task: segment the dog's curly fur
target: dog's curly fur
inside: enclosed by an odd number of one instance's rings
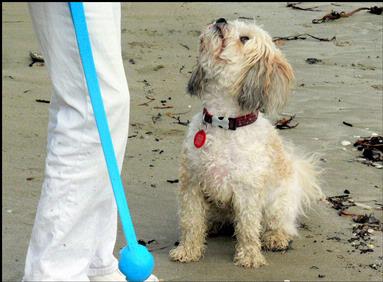
[[[181,235],[180,244],[170,252],[170,258],[176,261],[185,262],[198,261],[203,255],[205,247],[205,239],[210,228],[215,228],[228,222],[233,222],[237,241],[234,261],[236,265],[255,268],[267,264],[260,248],[271,250],[282,250],[287,248],[292,236],[297,235],[297,217],[302,214],[304,205],[323,197],[318,181],[318,169],[313,158],[298,157],[284,146],[281,139],[272,124],[260,113],[256,122],[233,131],[202,124],[202,112],[193,117],[184,143],[181,158],[179,208]],[[238,21],[225,23],[214,23],[209,25],[200,37],[200,51],[197,66],[190,79],[188,86],[188,92],[201,98],[204,106],[213,115],[229,117],[241,116],[261,108],[267,113],[277,112],[286,102],[294,77],[292,68],[266,32],[255,24]],[[206,142],[202,148],[197,149],[193,142],[195,133],[203,128],[207,135]]]

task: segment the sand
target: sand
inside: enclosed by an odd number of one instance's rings
[[[178,239],[176,204],[177,185],[166,181],[178,179],[178,159],[182,141],[187,128],[168,115],[178,113],[181,121],[186,121],[202,108],[199,100],[185,95],[185,86],[196,61],[199,31],[208,23],[220,17],[231,19],[242,17],[253,17],[273,36],[285,36],[306,33],[325,38],[336,36],[336,41],[322,42],[312,39],[285,42],[281,48],[296,72],[297,82],[291,99],[284,112],[296,115],[295,121],[300,123],[295,129],[279,131],[285,139],[295,144],[301,151],[321,153],[324,160],[323,191],[329,196],[342,194],[345,189],[349,190],[354,200],[375,208],[382,203],[382,170],[355,161],[359,154],[352,145],[344,146],[340,143],[345,140],[352,143],[360,136],[370,136],[373,132],[382,134],[382,73],[383,17],[362,11],[351,17],[323,24],[311,24],[312,19],[321,17],[332,9],[349,11],[359,7],[379,5],[379,3],[326,3],[304,3],[304,7],[318,6],[321,11],[303,11],[287,8],[285,2],[277,3],[124,3],[122,7],[122,42],[124,62],[131,95],[131,122],[130,135],[122,174],[138,236],[144,241],[157,240],[149,245],[156,260],[155,273],[162,279],[172,281],[256,281],[264,280],[375,281],[381,278],[382,268],[374,269],[368,265],[382,263],[382,232],[375,232],[374,251],[362,255],[347,240],[352,237],[352,220],[348,217],[340,217],[330,205],[322,203],[301,220],[303,227],[287,253],[265,253],[269,265],[255,270],[242,269],[233,265],[234,241],[231,237],[209,238],[206,256],[198,263],[182,264],[169,261],[168,252]],[[48,103],[36,103],[36,99],[50,100],[51,87],[45,66],[29,66],[29,50],[39,50],[25,3],[4,3],[2,7],[2,66],[3,70],[2,105],[2,197],[3,281],[18,281],[22,278],[26,253],[42,184],[46,151]],[[373,213],[382,221],[382,210],[354,208],[355,213]],[[116,253],[124,245],[123,234],[119,232]],[[307,64],[306,58],[316,58],[322,61],[317,64]],[[154,109],[162,105],[160,100],[165,100],[170,109]],[[156,99],[146,106],[139,105],[148,101],[147,95]],[[354,127],[345,126],[342,121],[350,122]]]

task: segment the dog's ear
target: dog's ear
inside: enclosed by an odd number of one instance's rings
[[[205,72],[202,67],[198,64],[193,71],[188,83],[187,88],[187,92],[191,95],[195,95],[200,97],[203,90],[204,85],[206,81],[205,80]]]
[[[285,104],[289,95],[292,83],[294,79],[294,74],[292,68],[279,50],[272,56],[268,56],[267,58],[260,58],[247,72],[243,81],[238,97],[238,103],[243,110],[250,111],[254,111],[259,108],[263,109],[267,113],[274,113],[281,109]]]

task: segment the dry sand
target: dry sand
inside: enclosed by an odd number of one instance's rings
[[[212,20],[222,17],[233,19],[240,17],[253,17],[273,36],[284,36],[305,33],[328,38],[336,36],[337,42],[320,42],[313,39],[286,42],[281,48],[295,69],[297,82],[294,93],[285,112],[296,114],[297,128],[279,132],[303,150],[323,154],[325,171],[323,189],[328,196],[341,194],[347,188],[355,200],[373,207],[382,202],[382,171],[353,161],[360,154],[351,146],[341,146],[341,140],[355,141],[357,136],[369,136],[374,132],[382,134],[382,43],[383,17],[362,11],[351,17],[327,23],[314,25],[311,20],[322,16],[333,9],[349,11],[362,6],[374,6],[382,3],[328,3],[304,3],[304,7],[319,6],[320,12],[293,10],[282,3],[123,3],[123,55],[131,96],[131,124],[129,141],[122,174],[139,238],[147,241],[155,239],[157,243],[150,244],[156,260],[155,272],[160,279],[178,281],[245,281],[268,280],[369,281],[380,280],[383,268],[373,269],[368,265],[382,262],[382,232],[375,232],[374,252],[362,254],[355,250],[347,240],[352,237],[352,220],[348,217],[341,217],[328,205],[322,204],[301,221],[305,224],[288,253],[265,253],[270,265],[257,270],[246,270],[233,265],[234,241],[229,237],[209,238],[207,253],[200,262],[187,265],[168,261],[168,251],[178,239],[176,204],[177,184],[167,183],[168,179],[177,179],[178,157],[186,127],[177,123],[165,113],[188,113],[180,115],[182,121],[190,119],[193,114],[201,109],[199,100],[185,95],[185,86],[196,59],[199,30]],[[4,3],[2,7],[3,70],[2,115],[3,158],[2,179],[2,228],[2,257],[3,281],[20,281],[43,178],[48,110],[48,104],[38,103],[34,99],[50,99],[51,87],[45,67],[37,66],[29,67],[29,50],[39,50],[25,3]],[[352,210],[358,213],[373,213],[382,221],[382,211],[358,209]],[[161,110],[153,108],[161,105],[160,100],[167,100],[167,104],[175,108]],[[310,57],[321,59],[322,63],[310,65],[304,61]],[[123,234],[119,233],[116,253],[124,245]],[[146,106],[138,106],[147,101],[146,94],[157,99]],[[342,125],[343,120],[352,123],[353,127]],[[160,118],[154,123],[152,119],[160,114]],[[336,236],[339,240],[327,239]]]

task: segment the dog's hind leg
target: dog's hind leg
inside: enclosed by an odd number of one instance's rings
[[[282,251],[288,249],[289,243],[293,236],[297,235],[296,219],[298,217],[301,199],[300,198],[299,187],[294,183],[283,183],[278,189],[274,189],[268,200],[265,204],[264,211],[264,216],[263,220],[265,228],[265,232],[262,236],[262,244],[264,249],[274,251]]]
[[[265,259],[261,252],[261,247],[260,236],[262,212],[257,194],[252,194],[241,191],[240,187],[236,187],[234,190],[232,202],[233,203],[235,227],[235,233],[237,241],[234,262],[236,265],[249,268],[257,268],[267,264]]]
[[[198,183],[191,182],[189,172],[184,163],[181,166],[180,184],[179,205],[179,220],[181,231],[181,236],[179,245],[175,248],[171,250],[169,254],[171,259],[175,261],[185,262],[198,261],[203,255],[205,247],[205,243],[207,232],[207,217],[208,203],[206,202],[203,194],[201,188]]]

